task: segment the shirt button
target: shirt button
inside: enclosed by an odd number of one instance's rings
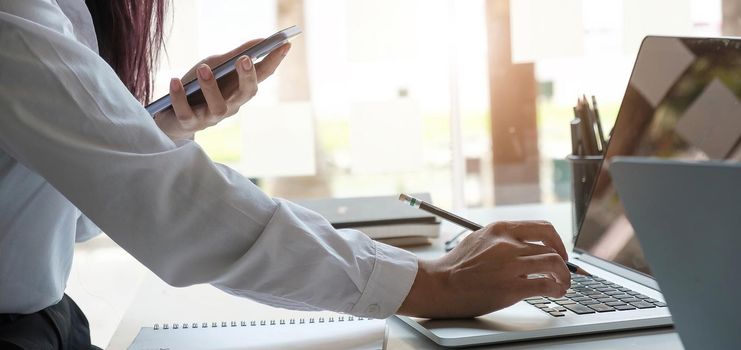
[[[369,315],[377,315],[380,310],[380,309],[379,305],[374,303],[374,304],[369,305],[366,310]]]

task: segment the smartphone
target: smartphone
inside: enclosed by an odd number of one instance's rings
[[[234,74],[236,61],[242,56],[248,56],[256,63],[271,52],[284,44],[289,40],[302,32],[298,26],[292,26],[274,34],[242,52],[239,53],[220,65],[212,69],[214,76],[218,83],[230,75]],[[184,85],[185,94],[190,105],[195,105],[206,102],[197,79],[194,79]],[[150,104],[145,107],[148,112],[154,117],[156,113],[172,108],[172,103],[171,96],[168,94]]]

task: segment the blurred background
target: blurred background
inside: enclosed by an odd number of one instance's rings
[[[296,23],[305,33],[293,40],[293,48],[285,62],[238,115],[198,135],[196,140],[212,158],[242,171],[272,196],[294,199],[397,194],[401,192],[431,192],[433,200],[441,206],[456,209],[507,204],[569,200],[569,185],[564,158],[570,151],[568,122],[578,95],[596,95],[608,129],[617,112],[641,40],[647,34],[719,36],[723,33],[723,5],[721,0],[521,0],[499,1],[471,0],[225,0],[215,1],[179,0],[173,4],[167,47],[157,78],[155,96],[165,95],[170,77],[181,76],[201,58],[226,51],[249,39],[266,36]]]
[[[565,156],[570,153],[569,124],[578,95],[596,95],[607,131],[616,116],[640,43],[645,35],[708,36],[741,35],[741,1],[735,0],[298,0],[179,0],[171,2],[165,50],[156,79],[155,96],[165,95],[170,77],[180,77],[205,56],[222,53],[248,40],[267,36],[290,25],[299,25],[305,32],[292,41],[293,48],[278,71],[260,86],[259,95],[241,109],[240,113],[197,135],[196,140],[214,160],[238,169],[271,195],[289,199],[397,194],[401,192],[430,192],[436,205],[453,209],[540,202],[569,201],[570,181]],[[103,235],[78,246],[68,292],[90,317],[94,344],[105,346],[134,293],[144,268]]]

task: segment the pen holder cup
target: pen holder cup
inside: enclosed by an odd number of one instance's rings
[[[566,158],[571,166],[571,180],[572,186],[571,191],[573,228],[573,239],[575,239],[585,215],[593,187],[597,177],[603,158],[603,156],[580,156],[570,155]]]

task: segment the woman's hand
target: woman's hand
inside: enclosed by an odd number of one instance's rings
[[[449,253],[437,260],[427,261],[420,260],[417,276],[410,291],[398,312],[406,315],[431,318],[458,318],[479,316],[507,307],[527,297],[539,296],[562,297],[570,286],[570,274],[565,262],[567,255],[564,245],[551,224],[539,221],[499,222],[471,234]],[[529,274],[543,277],[528,278]],[[530,243],[538,241],[546,245]]]
[[[224,54],[209,57],[200,62],[180,79],[175,78],[171,79],[169,92],[172,98],[173,108],[161,112],[155,115],[155,122],[172,140],[193,139],[195,132],[217,124],[222,120],[237,113],[240,107],[256,95],[258,88],[258,83],[263,81],[273,73],[286,55],[290,48],[290,44],[285,44],[268,55],[259,64],[253,64],[250,58],[246,56],[240,57],[236,63],[236,75],[231,74],[223,78],[218,85],[211,69],[227,61],[235,55],[258,43],[261,39],[256,39],[247,42],[231,51]],[[187,101],[183,86],[183,81],[188,82],[195,79],[199,81],[206,103],[191,106]]]

